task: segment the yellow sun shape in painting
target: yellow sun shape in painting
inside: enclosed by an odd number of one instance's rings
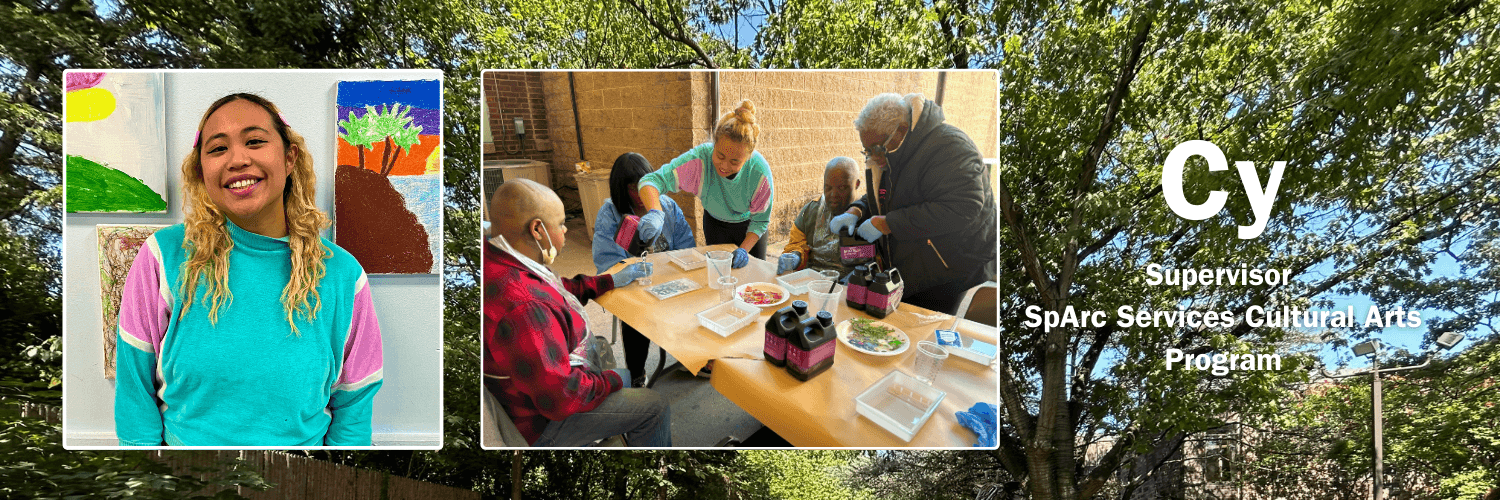
[[[442,146],[437,146],[426,160],[424,174],[432,174],[439,173],[439,169],[441,164]]]
[[[112,93],[105,89],[95,87],[67,92],[65,96],[66,113],[65,122],[83,122],[100,120],[110,116],[116,108],[116,100]]]

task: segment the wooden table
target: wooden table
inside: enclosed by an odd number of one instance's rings
[[[632,284],[596,298],[600,305],[668,351],[687,369],[695,374],[711,360],[717,359],[711,382],[720,393],[798,447],[850,447],[873,448],[912,447],[970,447],[978,438],[957,422],[954,413],[981,401],[998,404],[998,373],[991,368],[950,355],[937,379],[937,387],[948,393],[936,412],[908,444],[855,411],[854,397],[895,369],[910,373],[916,350],[914,345],[897,356],[876,356],[862,353],[839,343],[832,368],[803,383],[784,370],[763,360],[764,325],[772,313],[798,299],[806,300],[806,294],[794,295],[778,306],[763,308],[756,321],[724,337],[698,324],[695,314],[719,304],[718,292],[707,285],[707,267],[683,272],[665,253],[646,257],[654,266],[652,286],[685,277],[705,286],[700,289],[661,301],[645,291],[645,286]],[[913,342],[932,339],[935,330],[952,325],[952,317],[903,303],[896,312],[882,320],[905,331]],[[752,257],[748,266],[731,272],[741,283],[775,282],[775,264]],[[995,344],[995,329],[963,321],[958,331]],[[841,302],[833,316],[836,323],[857,317],[870,318],[862,311],[856,311]],[[700,248],[702,252],[733,249],[731,244]]]

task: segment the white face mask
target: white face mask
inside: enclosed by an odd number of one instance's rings
[[[549,242],[549,248],[543,249],[539,241],[534,236],[534,242],[538,248],[542,258],[542,263],[549,266],[553,264],[558,253],[556,246],[551,244],[550,239],[550,233],[546,228],[545,223],[543,223],[542,228],[545,235]],[[535,220],[540,222],[540,218]]]

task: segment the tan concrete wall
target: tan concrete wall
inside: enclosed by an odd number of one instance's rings
[[[719,71],[719,114],[730,112],[745,98],[755,102],[762,131],[757,148],[771,166],[776,188],[768,244],[784,243],[796,213],[807,202],[820,196],[823,166],[834,156],[848,156],[862,163],[861,146],[851,123],[869,98],[882,92],[921,93],[931,100],[937,97],[939,71],[823,71],[819,72]],[[553,144],[554,179],[558,186],[572,185],[572,165],[579,160],[590,160],[596,168],[608,168],[618,155],[631,151],[641,153],[654,165],[664,164],[692,147],[710,140],[708,134],[716,117],[711,103],[713,72],[630,72],[574,71],[574,85],[585,151],[578,153],[567,72],[545,72],[540,78]],[[949,72],[944,79],[944,110],[948,122],[966,131],[986,157],[994,157],[997,144],[996,77],[994,72]],[[691,197],[674,196],[693,225],[700,228],[701,205]]]
[[[573,88],[570,94],[568,72],[545,72],[541,77],[549,119],[556,129],[553,156],[554,179],[562,186],[576,186],[572,173],[576,162],[589,161],[595,169],[609,169],[617,157],[628,152],[640,153],[653,165],[664,164],[694,146],[705,136],[703,104],[692,105],[694,91],[703,92],[707,85],[703,73],[578,71],[573,73]],[[696,199],[689,196],[674,196],[692,223],[701,212]],[[580,154],[573,115],[573,103],[576,97],[583,150]]]
[[[964,131],[975,143],[984,158],[996,158],[998,149],[997,128],[998,124],[997,73],[992,71],[951,71],[946,73],[946,78],[943,105],[946,122]]]
[[[881,93],[921,93],[928,99],[936,99],[939,76],[938,71],[847,71],[801,72],[746,71],[721,73],[720,109],[731,110],[747,97],[756,103],[762,132],[758,149],[771,165],[776,188],[771,227],[767,235],[773,243],[785,241],[793,219],[803,205],[821,195],[823,166],[835,156],[848,156],[863,164],[860,144],[852,122],[869,98]],[[944,107],[946,121],[962,129],[973,138],[984,156],[993,158],[996,145],[996,80],[994,71],[980,72],[948,72],[944,86]]]

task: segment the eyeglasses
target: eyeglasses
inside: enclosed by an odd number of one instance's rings
[[[883,157],[887,154],[887,150],[883,143],[875,145],[863,149],[862,151],[866,160],[876,156]]]

